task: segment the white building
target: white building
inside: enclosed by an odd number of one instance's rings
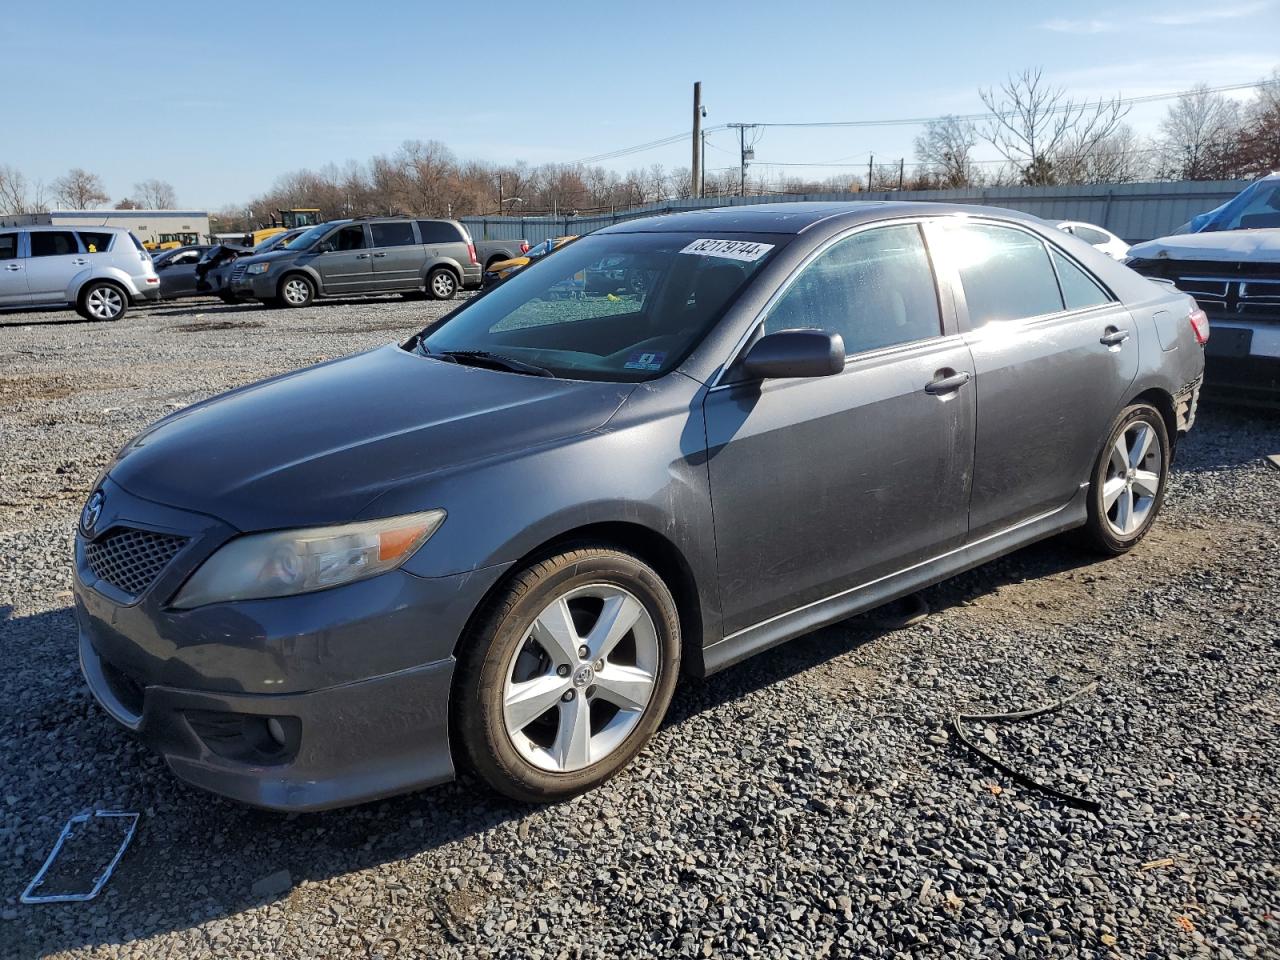
[[[176,241],[183,243],[204,243],[210,229],[208,211],[178,210],[110,210],[57,210],[44,213],[0,217],[0,227],[45,224],[85,227],[94,226],[110,226],[130,229],[143,243],[162,243]]]

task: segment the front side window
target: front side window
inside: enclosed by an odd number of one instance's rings
[[[108,251],[111,245],[114,235],[110,233],[79,231],[79,238],[85,252],[90,253],[104,253]]]
[[[972,327],[976,328],[991,322],[1021,319],[1059,312],[1063,309],[1063,302],[1045,244],[1031,233],[1010,227],[956,219],[941,221],[950,254],[958,269]]]
[[[0,233],[0,260],[7,260],[16,259],[18,255],[17,250],[18,232],[10,232],[8,233]]]
[[[394,221],[392,222],[375,223],[370,225],[374,247],[389,247],[415,245],[415,241],[412,224],[407,221]]]
[[[367,246],[363,224],[355,224],[342,227],[329,238],[329,242],[333,249],[339,251],[351,251],[363,249]]]
[[[31,256],[36,257],[66,255],[79,253],[79,248],[74,233],[59,231],[34,231],[30,234],[31,250]]]
[[[864,230],[834,244],[808,265],[769,311],[764,324],[767,332],[793,328],[816,328],[841,335],[849,355],[941,335],[941,321],[937,294],[928,254],[918,224],[904,224]]]
[[[425,244],[450,243],[466,242],[456,226],[446,221],[434,220],[418,220],[418,225],[421,236],[421,242]]]
[[[421,352],[447,359],[449,353],[481,351],[531,364],[564,378],[621,381],[650,380],[676,368],[710,330],[762,265],[792,238],[788,236],[740,234],[704,237],[686,233],[640,233],[594,234],[541,259],[463,307],[422,339]]]

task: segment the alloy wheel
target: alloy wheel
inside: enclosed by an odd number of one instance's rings
[[[453,295],[455,285],[452,275],[443,271],[435,274],[431,279],[432,291],[438,298],[447,299]]]
[[[1157,440],[1155,428],[1143,420],[1136,420],[1128,425],[1116,440],[1111,450],[1102,492],[1103,505],[1108,525],[1115,534],[1127,537],[1139,530],[1150,516],[1159,494],[1162,468],[1160,444]]]
[[[640,722],[652,699],[659,674],[660,654],[657,630],[651,614],[633,594],[613,584],[590,584],[563,593],[546,606],[533,623],[508,665],[503,691],[503,714],[507,735],[520,757],[539,769],[560,773],[580,770],[603,759],[620,746]]]
[[[310,297],[310,290],[307,282],[299,278],[292,278],[285,283],[282,292],[283,297],[292,305],[304,305]]]
[[[98,286],[91,290],[87,296],[85,302],[86,309],[93,318],[99,320],[113,320],[123,311],[124,303],[122,294],[112,286]]]

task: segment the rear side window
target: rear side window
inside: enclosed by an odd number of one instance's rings
[[[1061,289],[1062,297],[1068,310],[1082,309],[1110,302],[1110,298],[1093,279],[1080,268],[1056,250],[1051,250],[1052,260],[1057,273]]]
[[[375,223],[370,224],[374,247],[389,247],[411,245],[416,243],[413,232],[412,224],[407,221]]]
[[[74,233],[58,231],[34,231],[30,233],[31,257],[53,256],[80,253]]]
[[[18,233],[12,232],[10,233],[0,233],[0,260],[9,260],[17,258],[17,247]]]
[[[445,243],[466,242],[455,225],[446,221],[430,220],[417,221],[423,244]]]
[[[1044,243],[1032,234],[1018,229],[991,224],[943,221],[951,255],[958,268],[972,326],[976,328],[991,322],[1028,318],[1062,311],[1063,304],[1054,270]]]
[[[105,233],[80,231],[78,234],[85,253],[103,253],[108,252],[115,234]]]
[[[836,243],[808,265],[770,311],[764,323],[768,332],[791,328],[815,327],[842,335],[847,355],[939,336],[941,332],[941,320],[933,274],[919,226],[912,224],[868,229]]]

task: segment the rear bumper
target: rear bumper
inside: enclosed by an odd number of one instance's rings
[[[175,775],[196,786],[253,806],[284,811],[310,811],[350,805],[451,780],[454,775],[448,737],[448,698],[455,664],[452,658],[382,676],[304,693],[272,695],[234,694],[160,686],[130,687],[114,667],[102,659],[87,632],[80,632],[80,667],[95,698],[113,718],[133,731],[162,756]],[[245,748],[201,726],[210,718],[280,719],[299,733],[278,761],[245,758]]]

